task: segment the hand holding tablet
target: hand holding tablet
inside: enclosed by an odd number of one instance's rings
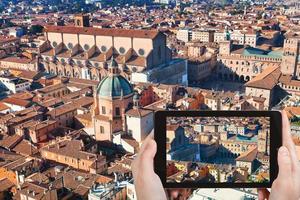
[[[162,174],[163,171],[167,172],[167,155],[168,153],[166,144],[164,148],[159,145],[162,145],[161,141],[156,141],[157,145],[151,137],[148,138],[142,146],[148,146],[147,148],[143,148],[135,160],[133,164],[133,172],[135,183],[136,190],[138,199],[153,199],[151,195],[149,196],[147,195],[151,194],[155,196],[159,195],[159,199],[165,199],[166,197],[163,191],[163,184],[165,187],[169,184],[174,187],[190,187],[196,185],[200,185],[197,187],[205,187],[203,182],[199,181],[199,179],[189,179],[192,180],[196,180],[198,181],[166,182],[167,178],[166,174]],[[257,131],[257,136],[260,135],[261,140],[261,144],[267,144],[264,149],[264,145],[260,145],[260,151],[266,151],[266,155],[268,155],[268,150],[269,150],[269,157],[270,165],[269,177],[268,181],[262,182],[246,182],[248,179],[244,182],[237,181],[235,182],[236,179],[222,179],[227,181],[225,182],[217,182],[214,180],[222,180],[220,179],[201,179],[210,181],[212,182],[208,182],[206,187],[259,187],[257,188],[268,187],[273,182],[277,175],[277,171],[274,175],[274,167],[276,172],[277,165],[276,146],[281,146],[281,133],[274,143],[272,133],[275,133],[272,127],[275,127],[277,131],[281,132],[281,114],[277,112],[272,112],[276,114],[271,114],[261,113],[257,116],[258,113],[247,115],[249,118],[256,117],[269,119],[270,123],[270,145],[269,149],[268,148],[268,143],[262,139],[264,135],[261,130],[259,134],[258,133],[262,126],[258,126],[256,129],[251,120],[243,120],[243,116],[239,113],[236,117],[240,118],[243,123],[249,125],[249,130],[244,128],[245,131],[241,128],[236,131],[235,136],[241,135],[243,139],[248,138],[246,139],[256,137],[248,133]],[[286,195],[292,198],[288,199],[298,198],[300,195],[300,185],[300,181],[299,177],[300,169],[299,162],[291,159],[291,162],[293,167],[289,168],[292,175],[288,177],[286,174],[284,179],[280,174],[274,183],[272,189],[271,195],[269,195],[268,191],[263,189],[259,189],[259,196],[263,198],[270,196],[270,199],[275,196]],[[284,133],[283,134],[283,145],[287,148],[289,153],[287,157],[295,157],[295,148],[291,139],[289,132],[289,126],[285,126],[289,122],[283,118]],[[160,160],[156,157],[163,154],[159,154],[159,149],[165,149],[163,157],[166,168],[164,169],[157,169],[156,161]],[[266,172],[268,171],[267,158],[263,164],[254,166],[253,177],[256,175],[260,168]],[[209,141],[211,141],[213,136],[210,136],[206,134],[202,139],[200,135],[200,140],[196,140],[199,142],[210,144]],[[286,162],[280,158],[281,153],[278,155],[280,170],[279,174],[283,170],[288,173],[287,168],[283,168],[282,161]],[[200,161],[203,159],[204,164],[211,162],[213,160],[206,159],[202,151],[202,159],[200,153]],[[225,132],[222,136],[223,140],[230,138],[233,139],[234,135],[228,135],[226,136]],[[158,147],[158,151],[155,157],[155,172],[152,164],[153,160],[156,150]],[[206,172],[203,168],[197,168],[193,167],[189,171],[196,170]],[[210,127],[205,127],[206,132],[217,130]],[[288,185],[288,189],[278,189],[283,184]],[[198,161],[199,156],[192,156],[189,158],[194,158],[193,162]],[[156,134],[164,135],[166,138],[166,132],[164,133],[156,130]],[[181,114],[177,114],[171,115],[171,117],[182,117]],[[228,130],[233,132],[228,134],[234,134],[234,130],[228,126]],[[237,160],[240,155],[233,155],[233,159]],[[265,121],[265,119],[255,120],[255,123]],[[274,159],[274,154],[276,161],[275,166],[271,166]],[[199,176],[205,177],[206,173],[198,173]],[[148,166],[147,168],[149,173],[144,173],[145,171],[144,166]],[[186,117],[193,117],[197,113],[191,114],[191,113]],[[190,120],[182,120],[181,124],[182,123],[188,123]],[[164,119],[171,114],[169,113],[169,115],[163,114]],[[155,135],[156,140],[162,139],[156,135]],[[183,136],[179,141],[186,141]],[[274,123],[273,119],[277,119],[274,126],[272,124]],[[208,113],[207,115],[204,114],[205,117],[211,117]],[[221,117],[228,117],[229,115],[224,116],[224,112]],[[198,131],[199,132],[204,130],[201,127]],[[189,130],[188,126],[183,127],[187,130]],[[189,137],[190,140],[197,137],[195,137]],[[232,154],[220,154],[227,156]],[[201,120],[197,120],[198,124],[202,121]],[[236,169],[234,165],[232,162],[233,169]],[[208,120],[211,122],[215,122],[215,120]],[[191,175],[195,176],[195,171]],[[160,180],[156,174],[156,173],[160,176]],[[161,118],[159,123],[163,122]],[[165,138],[163,142],[168,141]],[[179,170],[184,170],[184,168],[180,168]],[[274,152],[274,145],[275,147],[275,155]],[[227,145],[222,144],[223,147]],[[152,145],[146,145],[150,143]],[[189,178],[193,176],[187,176]],[[156,115],[156,120],[158,119]],[[278,120],[278,115],[280,119]],[[172,119],[172,124],[174,121]],[[243,149],[246,151],[248,149]],[[166,126],[166,123],[163,124]],[[168,128],[164,128],[165,130]],[[251,141],[255,141],[254,139]]]
[[[161,179],[165,188],[225,188],[241,187],[248,188],[252,187],[259,188],[266,188],[271,186],[277,175],[278,170],[277,159],[277,151],[282,144],[281,137],[281,112],[271,111],[241,112],[240,111],[161,111],[156,113],[155,118],[155,132],[154,137],[158,147],[155,159],[155,170]]]
[[[295,146],[292,140],[290,132],[290,125],[287,117],[285,112],[282,113],[283,141],[283,146],[279,148],[278,157],[279,173],[277,179],[272,183],[271,193],[266,189],[258,189],[259,195],[259,199],[263,199],[278,200],[283,199],[300,200],[300,164],[296,155],[296,151]]]

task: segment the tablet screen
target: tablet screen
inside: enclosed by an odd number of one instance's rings
[[[214,117],[208,116],[204,117],[172,116],[167,116],[166,121],[166,182],[171,183],[182,183],[186,182],[207,183],[268,183],[270,180],[270,117]]]

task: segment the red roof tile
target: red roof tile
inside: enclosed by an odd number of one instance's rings
[[[106,36],[125,37],[148,38],[153,39],[161,32],[154,30],[139,30],[119,29],[109,29],[105,28],[99,29],[101,28],[85,27],[80,27],[60,26],[46,26],[45,28],[45,32],[67,33],[74,34],[98,35]]]

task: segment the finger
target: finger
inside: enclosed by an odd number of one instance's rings
[[[264,188],[259,188],[258,191],[258,200],[264,200],[269,199],[270,192],[266,189]]]
[[[144,151],[150,140],[152,140],[152,139],[154,135],[152,131],[145,139],[142,144],[141,149],[140,148],[139,152],[136,157],[132,163],[131,167],[133,172],[133,175],[135,175],[140,167],[139,166],[141,161],[140,160],[141,156],[142,158],[143,156]]]
[[[143,173],[153,173],[154,171],[154,165],[153,167],[154,161],[154,157],[156,153],[157,147],[156,143],[153,139],[149,139],[146,146],[145,147],[143,154],[141,156],[139,161],[140,163],[141,170],[143,170]]]
[[[145,147],[149,141],[150,139],[151,141],[154,137],[154,133],[152,131],[145,139],[143,142],[143,143],[139,152],[141,154],[142,154],[145,148]]]
[[[282,116],[283,136],[283,145],[287,147],[289,152],[293,167],[293,169],[297,169],[299,164],[298,158],[296,152],[296,148],[294,143],[292,139],[290,128],[290,124],[289,120],[285,111],[282,112]]]
[[[171,195],[171,198],[178,198],[179,192],[176,188],[175,190],[171,190],[170,195],[171,193],[170,197]]]
[[[284,146],[281,146],[278,152],[278,162],[279,168],[278,179],[281,180],[286,180],[288,177],[292,177],[292,162],[290,156],[289,150]]]

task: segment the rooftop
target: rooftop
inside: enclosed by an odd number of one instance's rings
[[[45,32],[67,33],[74,34],[95,35],[107,36],[124,37],[146,38],[153,39],[158,36],[159,32],[155,30],[141,30],[121,29],[109,29],[103,28],[83,27],[63,26],[46,26],[45,28]]]
[[[270,90],[274,88],[277,84],[281,75],[280,67],[278,66],[269,66],[261,73],[251,80],[244,85],[247,87],[252,87],[257,88],[266,89]]]

